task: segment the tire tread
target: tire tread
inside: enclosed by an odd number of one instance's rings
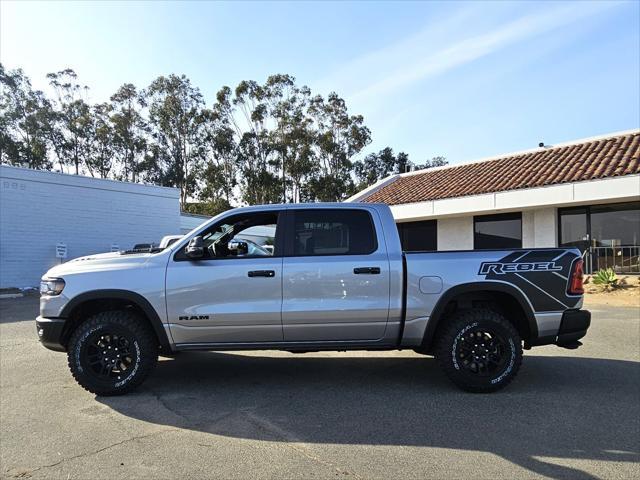
[[[121,310],[99,312],[83,322],[75,329],[70,338],[67,356],[69,368],[73,377],[81,387],[91,393],[101,396],[110,396],[126,394],[137,387],[151,374],[157,363],[158,351],[157,340],[152,330],[143,320],[133,313]],[[117,325],[131,331],[138,341],[141,351],[141,360],[135,377],[124,386],[113,389],[106,389],[102,386],[97,385],[88,377],[79,372],[74,359],[75,344],[86,331],[103,325]]]
[[[447,377],[460,388],[466,391],[474,393],[491,393],[506,387],[516,377],[522,362],[523,355],[521,338],[515,326],[501,314],[490,309],[484,308],[472,308],[459,311],[453,314],[444,327],[438,334],[436,341],[435,356],[440,367]],[[474,322],[485,323],[489,322],[497,324],[509,332],[509,335],[513,338],[516,349],[515,361],[510,374],[497,384],[479,385],[465,382],[464,377],[455,368],[451,359],[451,347],[456,336],[463,328]]]

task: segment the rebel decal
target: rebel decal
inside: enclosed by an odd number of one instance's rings
[[[557,311],[573,308],[577,305],[579,298],[567,295],[567,285],[573,263],[579,258],[574,251],[561,249],[553,249],[543,250],[536,250],[514,251],[499,259],[484,262],[479,266],[478,275],[484,275],[486,280],[492,280],[509,283],[520,289],[529,300],[536,312]]]
[[[490,262],[483,262],[480,267],[478,274],[485,275],[492,272],[498,274],[539,271],[562,271],[563,267],[553,262],[530,262],[512,263]]]

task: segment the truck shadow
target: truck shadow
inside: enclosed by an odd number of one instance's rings
[[[627,462],[640,462],[640,364],[636,362],[589,358],[526,356],[519,378],[504,391],[489,395],[474,395],[459,391],[444,378],[433,359],[409,355],[403,357],[369,356],[322,357],[303,355],[267,356],[219,353],[190,353],[159,362],[156,372],[136,393],[124,397],[96,398],[101,402],[124,415],[149,422],[238,438],[318,444],[425,446],[494,453],[536,474],[556,478],[593,478],[583,470],[548,462],[542,458]]]

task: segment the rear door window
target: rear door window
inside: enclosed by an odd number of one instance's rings
[[[293,222],[294,236],[291,248],[293,256],[360,255],[366,255],[374,252],[377,248],[376,234],[370,213],[364,210],[354,209],[310,209],[293,211]]]

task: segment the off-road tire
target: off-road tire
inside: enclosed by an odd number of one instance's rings
[[[92,316],[78,326],[71,336],[68,346],[68,365],[75,380],[86,390],[96,395],[103,396],[124,395],[139,386],[152,371],[157,362],[158,356],[157,338],[147,323],[133,312],[125,311],[105,311]],[[108,357],[109,361],[128,363],[125,369],[125,363],[117,363],[120,367],[115,367],[115,372],[101,373],[105,357],[103,351]],[[127,352],[126,359],[117,357],[118,346],[120,346],[119,353]],[[110,348],[99,346],[107,344]],[[104,338],[112,343],[105,343]]]
[[[522,360],[522,344],[520,335],[512,323],[499,313],[489,309],[475,308],[456,312],[446,320],[446,323],[438,333],[435,351],[436,360],[445,374],[452,382],[465,391],[477,393],[487,393],[499,390],[508,385],[518,373]],[[501,362],[496,362],[495,358],[500,358]],[[481,370],[484,364],[485,370]]]

